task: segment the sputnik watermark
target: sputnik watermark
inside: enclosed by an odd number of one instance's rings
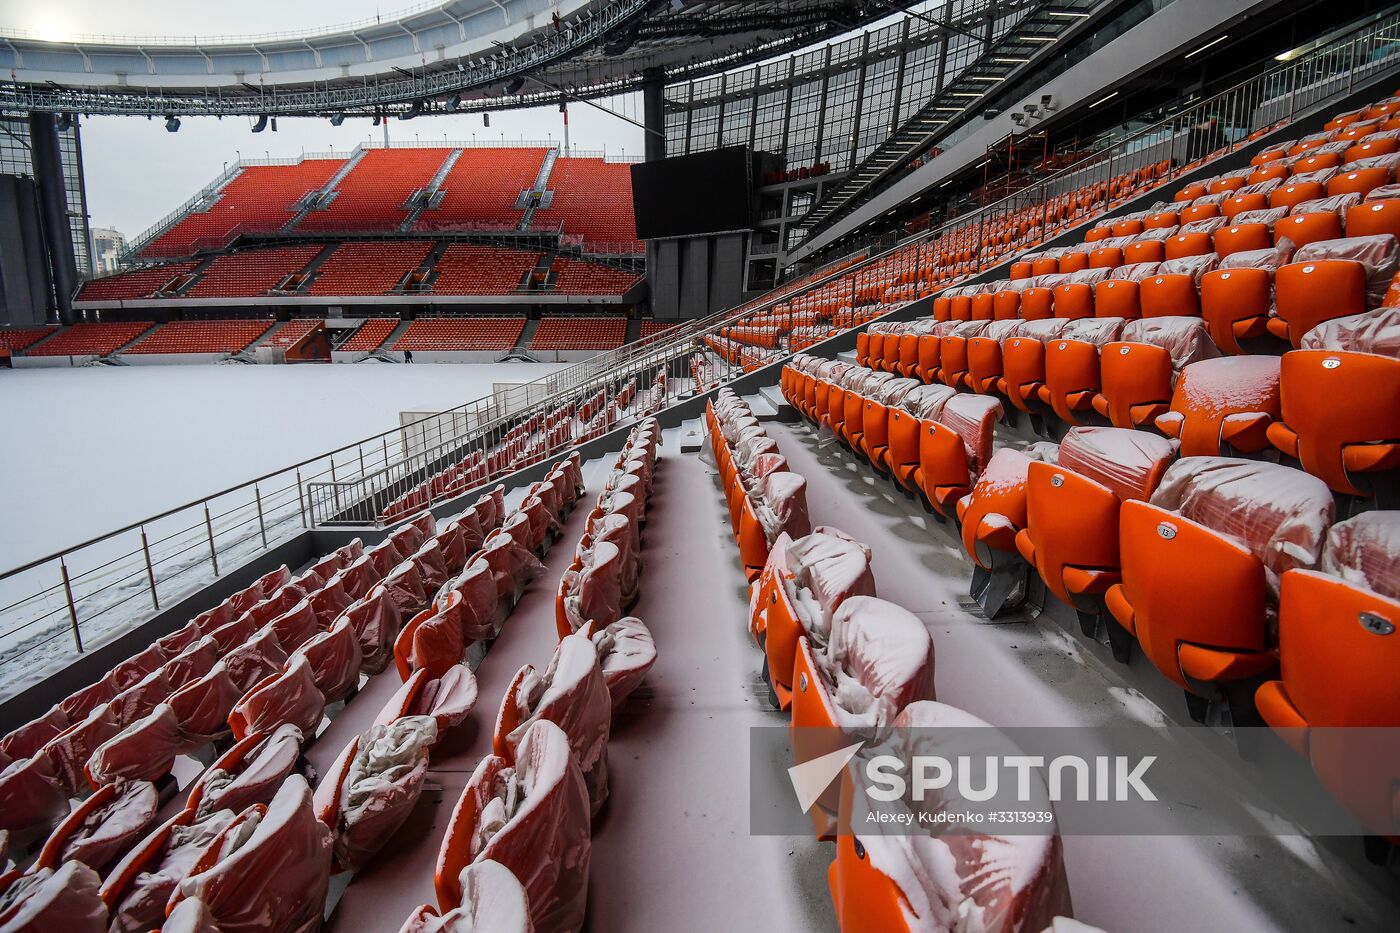
[[[1126,756],[1095,756],[1092,760],[1072,755],[1057,756],[1048,763],[1041,755],[984,756],[979,762],[972,756],[958,756],[954,761],[944,757],[917,755],[908,763],[893,755],[878,755],[864,762],[868,797],[879,802],[891,802],[909,797],[916,803],[954,788],[959,799],[970,802],[986,802],[997,798],[1001,792],[1000,776],[1006,769],[1015,773],[1015,801],[1028,803],[1048,797],[1049,801],[1153,802],[1158,799],[1143,779],[1157,757],[1148,755],[1135,761]],[[1037,783],[1036,773],[1044,768],[1044,785]],[[912,782],[903,775],[906,769],[912,774]],[[1040,786],[1048,787],[1048,794],[1042,793]]]
[[[1117,724],[1105,727],[895,727],[868,736],[823,727],[757,727],[751,731],[750,828],[757,834],[838,834],[877,828],[880,833],[984,833],[1016,835],[1308,836],[1397,835],[1400,823],[1392,811],[1395,763],[1400,761],[1400,730],[1313,728],[1304,740],[1264,728],[1220,730],[1192,727]]]

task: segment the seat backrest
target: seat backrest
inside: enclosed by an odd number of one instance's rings
[[[1280,575],[1290,569],[1311,569],[1318,564],[1326,534],[1335,510],[1332,494],[1323,481],[1295,468],[1270,463],[1218,457],[1186,457],[1169,467],[1151,498],[1152,504],[1179,514],[1232,539],[1255,555],[1264,567],[1270,590],[1277,595]]]
[[[1329,529],[1320,565],[1322,571],[1371,590],[1393,600],[1400,600],[1400,511],[1374,510],[1335,524]]]
[[[1105,486],[1121,499],[1149,499],[1175,455],[1173,445],[1167,439],[1136,430],[1108,427],[1079,426],[1071,429],[1061,442],[1058,461],[1060,466],[1074,471]]]

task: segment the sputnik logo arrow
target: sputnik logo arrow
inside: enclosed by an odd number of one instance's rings
[[[808,812],[835,779],[863,746],[862,741],[788,768],[788,773],[803,813]]]

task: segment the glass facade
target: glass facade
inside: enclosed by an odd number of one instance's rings
[[[80,275],[92,274],[89,221],[86,211],[85,189],[81,161],[81,145],[78,121],[74,117],[71,127],[58,133],[63,170],[70,227],[77,270]],[[0,174],[34,177],[28,120],[24,114],[0,113]]]
[[[950,0],[919,5],[920,16],[909,16],[884,27],[771,62],[691,82],[668,86],[665,93],[667,152],[675,156],[725,146],[751,144],[755,149],[783,155],[790,169],[828,162],[833,173],[851,169],[926,104],[951,77],[969,65],[981,52],[988,28],[985,21],[968,25],[974,36],[954,29],[940,31],[939,22],[958,20],[987,8],[987,0]],[[994,36],[1006,32],[1026,14],[1023,8],[1007,8],[990,25]]]

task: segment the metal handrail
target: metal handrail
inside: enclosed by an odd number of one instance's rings
[[[648,405],[673,403],[792,352],[798,335],[807,340],[807,325],[793,316],[792,302],[805,296],[826,296],[840,303],[841,320],[819,326],[812,339],[820,339],[890,311],[883,296],[872,300],[864,293],[891,287],[892,272],[917,273],[944,238],[963,231],[980,235],[1013,216],[1040,214],[1041,221],[1019,241],[980,254],[959,272],[972,275],[1127,197],[1110,192],[1078,217],[1050,217],[1050,206],[1065,192],[1117,178],[1163,156],[1159,144],[1133,148],[1133,141],[1168,128],[1167,145],[1176,146],[1182,130],[1210,117],[1222,118],[1226,139],[1210,156],[1239,148],[1255,132],[1350,91],[1359,74],[1392,69],[1400,62],[1400,17],[1393,15],[1238,85],[1085,159],[1007,198],[854,262],[844,261],[750,303],[683,324],[522,385],[539,387],[545,397],[515,411],[501,412],[489,396],[340,447],[29,562],[0,575],[0,619],[19,609],[32,615],[0,629],[0,639],[10,641],[38,632],[7,659],[22,658],[69,633],[79,652],[95,618],[109,627],[127,619],[139,597],[148,597],[155,610],[179,588],[195,585],[210,569],[216,576],[232,562],[263,552],[293,528],[310,526],[307,499],[310,484],[378,483],[396,463],[414,482],[437,462],[414,457],[395,435],[415,429],[436,437],[443,457],[499,440],[503,431],[568,399],[586,398],[625,379],[666,367],[671,372],[661,397],[648,397]],[[723,328],[750,320],[763,311],[779,338],[769,350],[734,343],[732,359],[710,348],[723,345]],[[693,384],[676,366],[689,354],[702,353],[704,384]],[[478,420],[469,436],[444,437],[443,421],[456,415]],[[588,434],[591,425],[571,424],[564,448]],[[140,534],[140,546],[125,551],[124,537]],[[9,584],[25,587],[18,600],[3,591]],[[158,527],[183,514],[190,517],[178,527]],[[1186,162],[1202,161],[1207,154],[1188,151]],[[25,667],[41,670],[42,660]]]

